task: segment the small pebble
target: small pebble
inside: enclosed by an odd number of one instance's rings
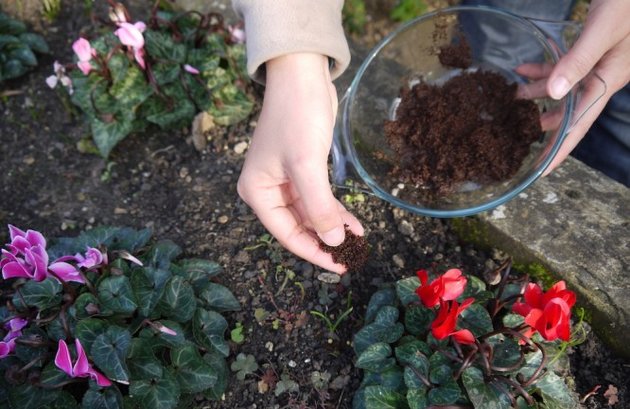
[[[324,283],[333,284],[339,283],[341,280],[340,274],[323,272],[324,273],[320,273],[317,277],[318,280],[324,282]]]
[[[244,141],[237,143],[234,147],[234,151],[236,154],[240,154],[244,153],[248,146],[248,143]]]
[[[217,222],[221,224],[223,224],[227,223],[229,219],[228,216],[224,215],[217,217]]]

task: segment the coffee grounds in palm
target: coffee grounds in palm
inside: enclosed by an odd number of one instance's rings
[[[319,243],[321,249],[326,253],[331,254],[333,261],[338,264],[344,265],[348,272],[353,272],[360,271],[367,262],[369,254],[369,246],[364,236],[355,235],[349,228],[349,226],[345,225],[345,240],[338,246],[329,246],[320,240]]]
[[[529,154],[529,146],[542,135],[538,107],[532,100],[516,99],[516,84],[508,83],[504,77],[493,72],[479,70],[472,72],[463,72],[440,86],[420,82],[410,89],[406,88],[401,91],[401,102],[397,108],[395,121],[385,121],[384,128],[386,139],[396,154],[396,161],[389,175],[402,182],[423,188],[438,196],[445,195],[464,182],[488,183],[507,180],[518,171],[523,160]],[[470,48],[463,38],[458,43],[441,47],[439,55],[443,65],[454,65],[463,68],[471,63]]]

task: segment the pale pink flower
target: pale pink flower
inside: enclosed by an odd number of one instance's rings
[[[232,42],[237,44],[241,44],[245,43],[246,39],[246,34],[244,30],[237,25],[234,26],[228,25],[228,31],[230,34],[231,40]]]
[[[79,60],[77,65],[82,72],[86,75],[88,75],[92,68],[90,61],[96,52],[91,46],[88,40],[81,37],[73,43],[72,47]]]
[[[196,68],[188,64],[185,64],[183,69],[189,73],[196,75],[200,73],[200,71]]]
[[[123,45],[138,49],[144,47],[144,38],[142,34],[145,28],[145,23],[139,22],[132,24],[124,22],[119,24],[119,27],[114,33],[119,39]]]

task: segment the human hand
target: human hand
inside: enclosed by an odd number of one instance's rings
[[[343,274],[345,267],[334,263],[330,254],[323,252],[319,247],[317,235],[327,244],[333,246],[339,245],[345,238],[344,223],[356,234],[363,235],[363,229],[359,221],[344,208],[333,196],[328,179],[327,162],[331,144],[338,103],[336,92],[329,73],[328,60],[325,56],[308,53],[295,53],[276,58],[266,63],[266,87],[262,110],[237,186],[240,197],[251,207],[265,227],[285,248],[308,261],[331,271]]]
[[[625,86],[630,80],[630,24],[628,20],[630,13],[630,0],[593,0],[582,33],[574,45],[560,60],[554,67],[530,64],[526,64],[518,68],[518,73],[543,83],[545,93],[555,99],[561,99],[577,84],[582,80],[583,90],[582,96],[575,110],[576,115],[584,114],[570,131],[555,157],[545,172],[545,176],[558,166],[570,153],[584,136],[600,114],[613,94]],[[595,77],[588,73],[595,73],[605,81],[605,86]],[[596,99],[595,103],[589,107]]]

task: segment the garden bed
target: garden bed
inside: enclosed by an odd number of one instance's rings
[[[0,223],[42,231],[46,237],[76,235],[79,231],[101,225],[151,227],[156,238],[174,240],[188,255],[218,261],[225,270],[217,279],[234,293],[243,306],[242,312],[226,314],[231,329],[243,326],[243,342],[231,342],[230,365],[240,353],[254,357],[259,369],[239,380],[232,371],[224,400],[216,402],[198,401],[198,408],[350,408],[352,397],[361,380],[361,372],[353,366],[352,336],[361,326],[369,296],[382,284],[415,274],[416,269],[457,267],[468,274],[482,275],[496,267],[507,256],[499,251],[484,252],[460,241],[451,229],[449,221],[415,216],[394,208],[372,196],[349,190],[336,192],[365,226],[371,253],[364,270],[342,277],[340,283],[321,281],[323,271],[294,257],[269,239],[264,228],[237,195],[235,185],[245,155],[241,148],[255,128],[256,109],[250,120],[229,128],[216,128],[206,149],[200,152],[195,149],[187,129],[172,134],[154,129],[128,138],[118,145],[108,160],[78,151],[79,142],[89,136],[89,129],[62,102],[58,94],[43,82],[52,73],[53,60],[71,61],[71,43],[90,22],[79,2],[67,5],[45,34],[54,54],[43,58],[38,68],[24,78],[4,84],[0,92],[19,91],[1,100],[0,145],[1,164]],[[630,364],[612,355],[593,333],[589,333],[584,343],[569,349],[570,373],[585,408],[630,408]],[[333,321],[353,307],[332,333],[317,311]],[[7,229],[0,227],[0,242],[8,242]],[[262,101],[260,89],[252,90],[258,101]]]

